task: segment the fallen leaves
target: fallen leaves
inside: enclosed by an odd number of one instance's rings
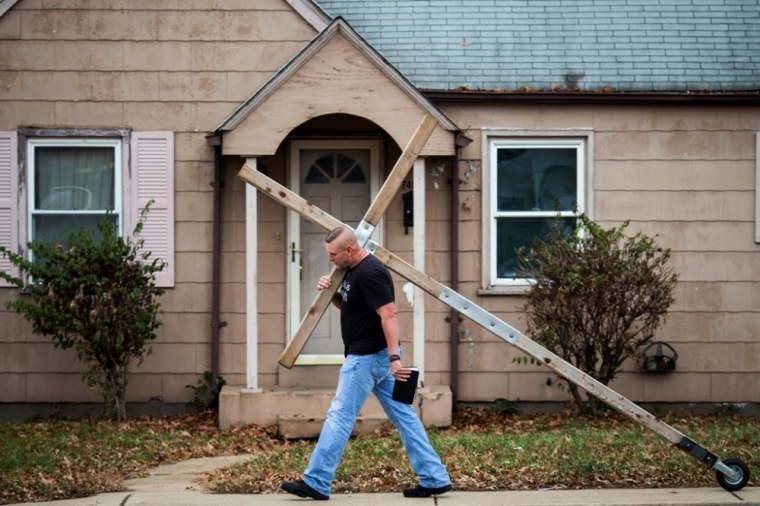
[[[201,484],[215,493],[278,493],[280,482],[300,478],[312,452],[315,441],[289,441],[278,438],[277,427],[250,426],[219,430],[214,413],[190,413],[162,418],[146,418],[120,423],[87,420],[76,422],[55,421],[0,425],[0,504],[81,497],[122,489],[125,478],[144,476],[151,466],[199,457],[239,454],[255,455],[249,462],[210,472]],[[463,408],[455,414],[451,428],[429,430],[430,438],[448,469],[456,490],[514,490],[715,486],[713,472],[625,417],[613,413],[597,418],[584,417],[572,412],[549,414],[508,414],[476,408]],[[333,489],[335,493],[395,492],[418,483],[395,429],[382,429],[372,436],[351,439],[340,466]],[[756,419],[736,417],[667,417],[665,421],[725,458],[735,456],[743,459],[752,469],[760,467],[760,430]]]

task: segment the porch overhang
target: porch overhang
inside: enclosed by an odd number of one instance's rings
[[[331,114],[349,114],[370,120],[382,128],[400,146],[404,146],[425,114],[433,115],[439,123],[420,156],[452,156],[455,152],[455,136],[460,130],[445,114],[367,43],[341,18],[336,18],[262,87],[217,127],[216,131],[224,133],[223,154],[250,157],[272,155],[292,130],[310,119]]]

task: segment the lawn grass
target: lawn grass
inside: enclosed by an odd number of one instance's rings
[[[313,449],[314,441],[287,441],[277,438],[275,427],[250,427],[221,430],[215,427],[215,415],[211,412],[131,421],[122,424],[106,421],[46,421],[0,425],[0,504],[78,497],[121,489],[123,479],[143,475],[151,466],[195,457],[253,453],[253,460],[208,474],[203,485],[218,493],[254,493],[277,492],[281,481],[300,478]],[[470,408],[458,412],[450,429],[428,429],[431,441],[447,466],[456,490],[483,490],[562,488],[619,488],[717,486],[715,472],[622,415],[611,414],[598,418],[586,418],[571,412],[538,415],[508,414]],[[353,438],[349,443],[337,473],[333,493],[396,491],[417,483],[396,432],[390,428],[370,437]],[[760,422],[756,417],[706,416],[677,417],[665,415],[665,421],[723,458],[739,457],[756,473],[760,472]],[[749,486],[759,482],[754,477]]]
[[[654,434],[620,415],[612,414],[594,420],[567,413],[557,415],[501,415],[490,412],[471,410],[460,414],[451,429],[429,430],[431,442],[447,465],[455,490],[532,490],[550,488],[631,488],[717,486],[714,472]],[[391,431],[380,437],[359,437],[350,441],[337,472],[333,493],[392,492],[417,483],[397,434]],[[313,443],[301,443],[277,451],[260,453],[253,460],[211,473],[205,484],[210,490],[221,493],[275,493],[281,481],[299,478],[306,467]],[[666,421],[724,458],[741,457],[753,470],[760,471],[760,424],[756,418],[724,417],[670,417]]]

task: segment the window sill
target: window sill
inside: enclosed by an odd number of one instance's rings
[[[478,290],[478,295],[487,296],[500,295],[498,296],[508,295],[519,296],[523,295],[530,289],[530,285],[522,285],[520,286],[491,286],[487,288]]]

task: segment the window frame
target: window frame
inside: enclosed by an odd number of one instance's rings
[[[26,245],[31,238],[32,187],[31,182],[33,167],[29,147],[31,142],[46,141],[61,143],[73,140],[85,140],[93,142],[106,140],[120,143],[118,158],[115,162],[115,166],[119,166],[121,170],[115,177],[118,190],[116,194],[116,200],[120,202],[121,208],[119,219],[119,227],[120,235],[132,230],[131,210],[126,208],[131,202],[131,188],[132,170],[130,160],[130,143],[132,135],[132,129],[98,129],[76,128],[44,128],[22,127],[17,129],[19,152],[18,164],[21,176],[19,183],[19,201],[18,222],[19,244],[23,245],[23,254],[28,258],[29,252]]]
[[[477,292],[482,295],[497,294],[522,294],[528,289],[530,278],[512,279],[498,278],[496,274],[496,246],[497,220],[501,218],[511,218],[556,217],[556,211],[499,211],[495,209],[497,185],[497,149],[504,147],[526,147],[575,148],[577,152],[578,167],[577,176],[578,200],[577,204],[579,212],[584,212],[593,219],[590,203],[593,199],[593,129],[584,128],[541,130],[501,129],[483,129],[482,148],[483,157],[482,220],[482,270],[481,289]],[[573,216],[572,211],[562,211],[562,215]]]
[[[48,211],[36,209],[35,192],[36,179],[34,171],[37,147],[112,147],[114,151],[114,213],[118,214],[117,227],[117,232],[120,237],[123,233],[123,220],[125,213],[122,195],[124,184],[123,159],[122,155],[124,148],[122,139],[106,138],[79,137],[39,138],[27,138],[27,160],[26,167],[28,180],[27,221],[26,232],[28,240],[34,239],[33,233],[34,223],[33,219],[35,215],[76,214],[80,215],[85,214],[99,215],[103,214],[105,210],[87,211],[70,211],[64,210]]]

